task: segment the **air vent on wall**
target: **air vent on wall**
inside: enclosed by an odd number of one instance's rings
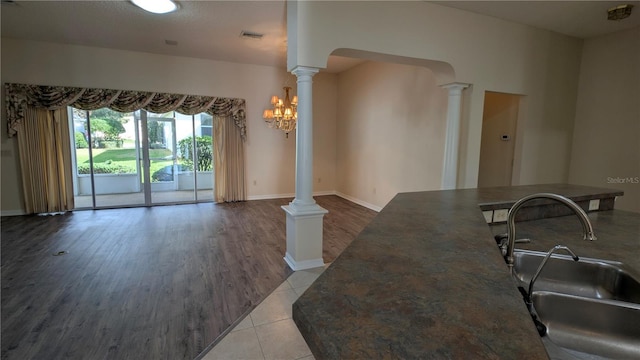
[[[248,31],[243,29],[240,35],[243,38],[248,38],[252,39],[261,40],[263,37],[265,35],[260,33]]]

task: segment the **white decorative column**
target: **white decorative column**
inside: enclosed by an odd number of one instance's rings
[[[471,84],[459,83],[452,83],[441,86],[449,91],[447,115],[447,121],[444,158],[444,163],[441,186],[443,190],[455,189],[457,185],[458,151],[459,146],[460,126],[462,95],[462,90],[468,87]]]
[[[313,130],[312,107],[312,77],[318,72],[318,68],[302,67],[297,67],[291,72],[297,76],[298,106],[298,116],[296,134],[296,184],[295,199],[287,206],[282,207],[286,213],[286,254],[284,259],[291,268],[295,271],[323,266],[322,250],[323,240],[323,217],[328,211],[316,204],[313,198]]]

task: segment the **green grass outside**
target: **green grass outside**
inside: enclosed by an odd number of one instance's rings
[[[117,149],[92,149],[94,164],[99,163],[106,163],[110,160],[112,164],[117,164],[131,169],[131,173],[136,173],[136,149],[125,149],[119,148]],[[150,170],[152,174],[156,171],[168,165],[173,165],[173,160],[164,160],[164,158],[171,155],[171,151],[167,149],[149,149],[149,155],[151,159]],[[76,149],[76,160],[78,165],[83,164],[89,164],[89,149]]]

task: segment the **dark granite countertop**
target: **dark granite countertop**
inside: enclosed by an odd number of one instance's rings
[[[606,189],[567,185],[538,185],[515,187],[437,191],[398,194],[363,231],[340,256],[293,305],[294,320],[317,359],[454,358],[497,359],[547,359],[546,352],[491,234],[504,232],[504,228],[488,226],[479,207],[481,203],[514,201],[523,196],[538,192],[559,193],[573,198],[592,194],[611,193]],[[559,241],[569,245],[578,242],[574,250],[581,256],[618,259],[638,268],[637,254],[640,247],[639,214],[614,210],[589,214],[600,240],[591,243],[581,242],[579,221],[572,216],[518,223],[518,237],[529,236],[534,242],[517,247],[546,251]]]
[[[478,189],[478,203],[483,210],[488,210],[498,208],[509,208],[519,199],[529,194],[543,192],[550,192],[560,194],[570,198],[575,202],[579,202],[592,199],[601,199],[623,195],[622,191],[614,189],[610,189],[568,184],[546,184],[544,185],[531,185],[507,187],[499,187]],[[541,199],[529,202],[524,207],[543,203],[552,204],[556,204],[555,200],[545,199]]]
[[[582,241],[582,227],[580,221],[574,216],[567,216],[516,223],[517,238],[530,238],[532,242],[516,244],[516,249],[523,249],[547,252],[554,246],[558,244],[569,246],[578,256],[608,260],[620,261],[640,272],[640,213],[618,210],[594,212],[588,214],[598,241]],[[496,234],[506,232],[506,225],[492,226],[492,232]]]

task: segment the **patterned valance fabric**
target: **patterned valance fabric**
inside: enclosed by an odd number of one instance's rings
[[[193,115],[203,112],[217,116],[231,117],[240,131],[242,139],[246,140],[246,131],[245,100],[241,99],[151,92],[53,86],[30,85],[5,83],[8,132],[10,137],[16,134],[24,117],[25,110],[27,106],[52,110],[70,106],[83,110],[94,110],[106,107],[119,112],[131,112],[142,109],[155,113],[163,113],[174,111],[187,115]]]

